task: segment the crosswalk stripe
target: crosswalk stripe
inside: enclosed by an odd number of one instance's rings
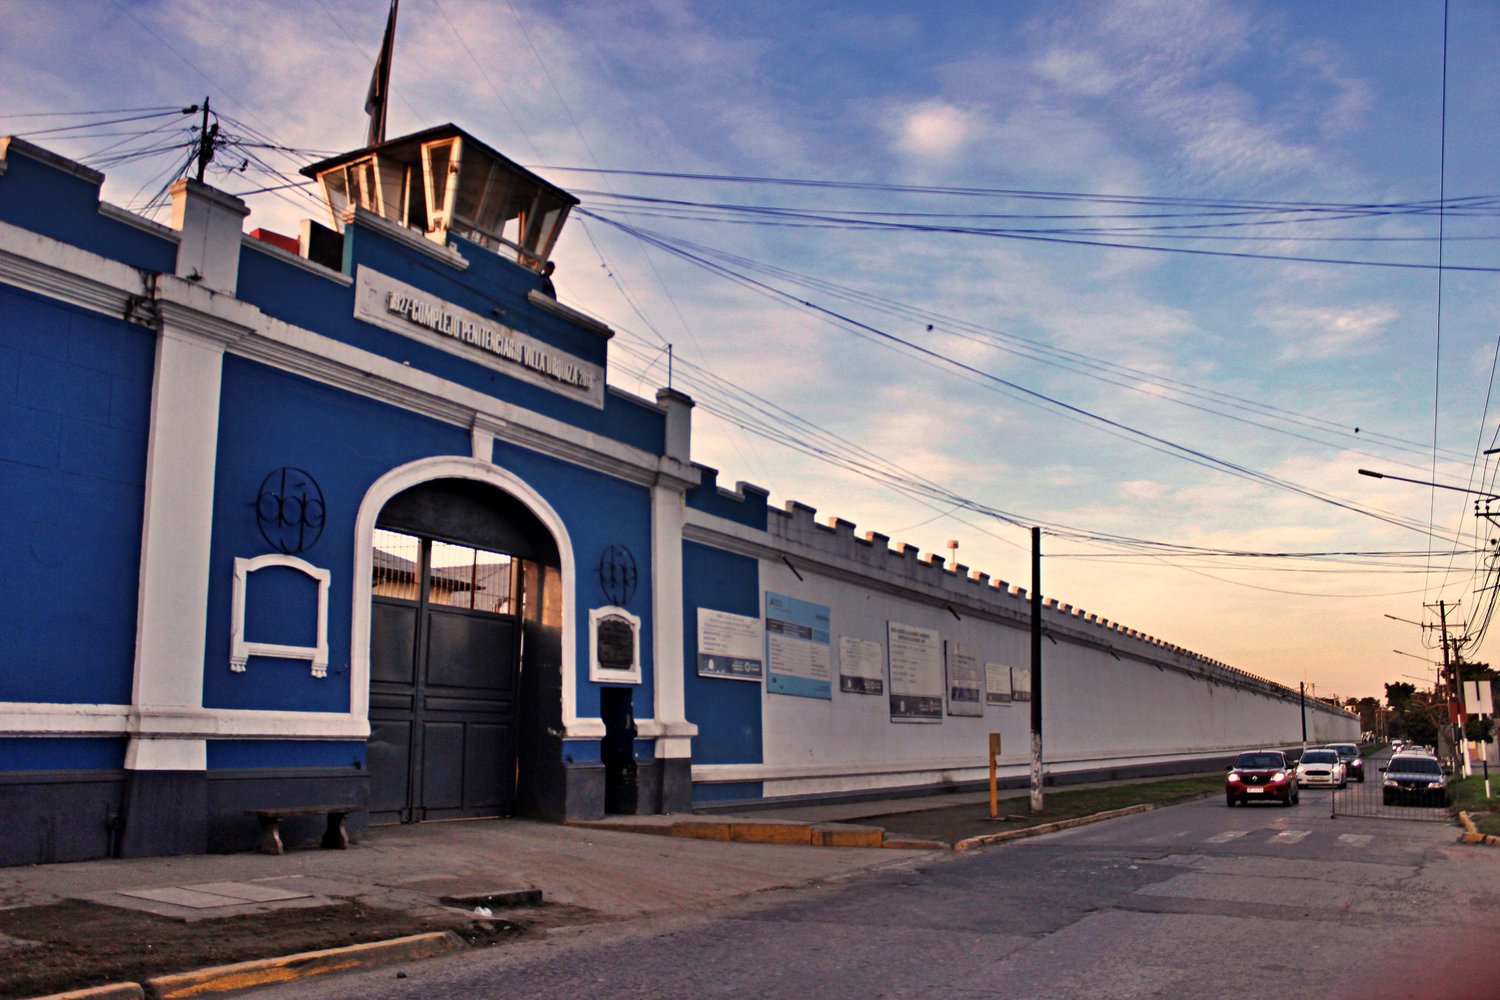
[[[1270,839],[1269,843],[1277,843],[1294,844],[1299,842],[1309,836],[1312,831],[1308,830],[1284,830],[1277,833]]]
[[[1206,843],[1221,844],[1227,843],[1233,840],[1246,835],[1247,831],[1229,831],[1217,834],[1206,839]]]
[[[1368,846],[1373,841],[1373,835],[1365,834],[1342,834],[1337,837],[1340,842],[1347,844],[1351,846],[1360,847]]]

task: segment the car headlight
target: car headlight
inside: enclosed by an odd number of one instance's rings
[[[1394,780],[1390,779],[1386,779],[1383,783],[1384,787],[1391,788],[1398,787],[1398,783]]]
[[[1443,788],[1443,783],[1439,781],[1428,782],[1427,787],[1431,789]]]
[[[1235,773],[1230,773],[1227,778],[1228,783],[1237,783],[1241,781],[1241,779],[1239,775]]]
[[[1283,771],[1279,771],[1273,774],[1269,780],[1273,783],[1278,783],[1286,780],[1287,776],[1287,773]]]

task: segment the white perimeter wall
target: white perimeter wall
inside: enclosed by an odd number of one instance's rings
[[[888,621],[936,630],[944,640],[974,646],[981,660],[1029,670],[1029,606],[1024,596],[988,581],[917,559],[913,550],[890,550],[878,535],[873,543],[850,538],[846,522],[840,532],[811,522],[809,509],[789,504],[789,514],[771,510],[772,551],[758,551],[761,590],[779,593],[831,607],[832,700],[770,694],[762,683],[763,765],[695,766],[694,781],[763,781],[766,797],[854,791],[978,780],[988,777],[988,733],[1002,734],[1001,776],[1021,776],[1029,771],[1030,702],[983,706],[983,717],[947,716],[939,723],[892,722],[887,697],[839,692],[839,636],[851,636],[887,646]],[[1302,717],[1298,694],[1203,657],[1056,605],[1044,610],[1043,671],[1044,758],[1049,773],[1200,759],[1210,764],[1241,749],[1301,743]],[[1359,737],[1358,718],[1310,699],[1307,707],[1308,742],[1353,741]],[[701,540],[746,552],[767,535],[732,527],[733,539],[692,531]]]

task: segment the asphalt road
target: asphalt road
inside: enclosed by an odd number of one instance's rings
[[[1454,826],[1389,819],[1329,817],[1328,791],[1307,790],[1296,808],[1265,805],[1228,809],[1220,796],[970,854],[936,855],[812,888],[768,894],[709,911],[575,928],[516,945],[261,992],[262,996],[599,998],[674,997],[954,998],[1318,998],[1322,1000],[1497,996],[1500,957],[1500,850],[1458,846]]]

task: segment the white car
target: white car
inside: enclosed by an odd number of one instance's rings
[[[1304,752],[1296,767],[1298,785],[1306,787],[1325,787],[1344,788],[1347,783],[1346,767],[1336,750],[1325,749],[1310,749]]]

